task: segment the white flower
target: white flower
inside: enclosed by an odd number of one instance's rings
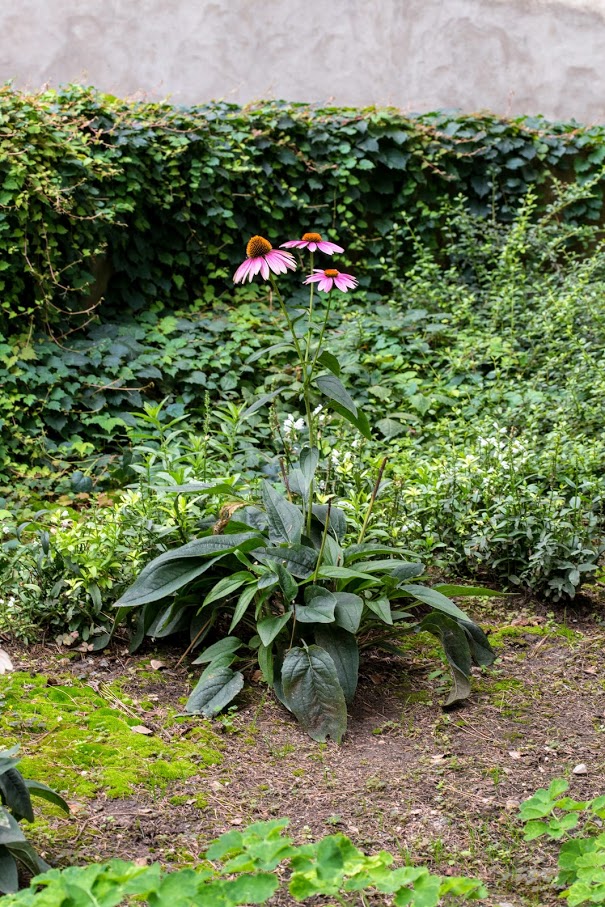
[[[340,454],[338,450],[334,448],[331,452],[330,457],[330,458],[332,465],[336,466],[339,464],[340,460]]]
[[[285,438],[289,438],[295,435],[305,427],[305,422],[304,418],[295,419],[293,415],[289,413],[284,421],[283,428],[283,433]]]
[[[318,415],[323,410],[323,406],[320,404],[313,410],[313,415]]]

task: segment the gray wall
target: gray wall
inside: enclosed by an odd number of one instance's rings
[[[20,0],[0,0],[0,81],[13,79],[16,85],[34,90],[71,81],[85,82],[112,93],[154,99],[169,97],[176,103],[194,103],[221,98],[241,102],[268,98],[356,105],[394,105],[406,112],[456,106],[468,112],[487,108],[501,114],[544,113],[547,117],[605,123],[605,0],[264,0]]]

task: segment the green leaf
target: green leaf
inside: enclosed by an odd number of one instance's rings
[[[245,360],[246,365],[250,364],[274,352],[291,351],[295,351],[295,347],[290,343],[281,341],[283,342],[276,343],[258,350]]]
[[[352,701],[357,687],[359,668],[359,652],[357,642],[353,634],[337,626],[319,625],[314,630],[315,642],[331,656],[335,666],[340,684],[347,703]]]
[[[68,814],[70,813],[70,808],[68,804],[59,794],[43,783],[29,779],[24,779],[25,784],[29,790],[30,794],[47,801],[58,807]]]
[[[385,596],[378,597],[380,598],[366,600],[365,604],[367,605],[368,609],[378,616],[383,622],[389,625],[393,625],[393,621],[389,599]]]
[[[316,585],[310,585],[305,587],[304,595],[306,606],[299,605],[295,605],[296,620],[301,623],[330,623],[334,621],[334,613],[337,602],[335,595],[323,587]]]
[[[380,585],[380,580],[369,574],[346,567],[323,565],[318,572],[318,576],[323,578],[349,580],[357,579],[369,581],[368,585]]]
[[[230,654],[235,653],[243,644],[241,640],[233,636],[228,636],[219,640],[205,649],[192,663],[193,665],[210,663],[217,657],[227,653]]]
[[[284,660],[281,673],[284,697],[288,708],[294,713],[304,730],[316,741],[325,742],[328,737],[340,742],[346,730],[347,717],[345,696],[339,682],[335,665],[329,654],[318,645],[302,648],[298,647],[290,649]]]
[[[269,522],[269,537],[271,542],[287,542],[295,544],[300,543],[304,520],[303,514],[300,508],[283,498],[272,486],[269,482],[265,481],[262,486],[262,495]]]
[[[319,390],[333,401],[342,407],[351,415],[355,418],[358,416],[358,409],[355,403],[342,383],[335,375],[331,374],[317,377],[315,383]]]
[[[340,365],[337,358],[333,354],[326,350],[324,350],[319,354],[317,361],[320,363],[337,377],[339,377],[341,372]]]
[[[307,483],[311,483],[314,477],[319,461],[319,450],[315,447],[304,447],[301,451],[299,461],[300,469]]]
[[[250,603],[254,599],[258,586],[255,584],[249,584],[242,592],[238,599],[229,629],[230,634],[243,617]]]
[[[222,881],[220,892],[226,899],[226,905],[257,904],[263,903],[271,897],[279,886],[279,879],[272,873],[256,872],[252,874],[243,874],[234,879]],[[202,888],[202,900],[198,901],[201,905],[205,899]],[[206,903],[211,905],[210,898]]]
[[[430,613],[420,623],[417,629],[428,631],[440,639],[447,659],[451,669],[453,680],[452,688],[444,705],[448,707],[467,698],[470,694],[471,654],[467,637],[463,629],[454,619],[443,613]]]
[[[363,411],[358,410],[356,415],[352,413],[345,407],[335,401],[332,401],[332,409],[342,417],[357,428],[360,433],[368,440],[372,441],[372,435],[370,425],[366,415]]]
[[[0,792],[3,804],[10,810],[14,817],[18,822],[24,819],[29,822],[34,822],[34,816],[30,797],[27,786],[20,772],[15,768],[10,768],[0,775]]]
[[[239,693],[243,686],[244,678],[240,671],[235,672],[230,668],[224,667],[218,669],[215,674],[200,680],[191,694],[185,706],[186,712],[211,717],[217,714]]]
[[[271,392],[261,396],[243,411],[239,415],[239,421],[241,422],[245,421],[248,417],[274,399],[278,395],[285,390],[287,390],[287,386],[282,386]]]
[[[343,510],[335,506],[328,507],[328,505],[320,504],[314,504],[312,507],[312,513],[320,522],[324,528],[329,515],[329,530],[333,533],[340,543],[346,535],[347,525],[346,516]]]
[[[13,817],[4,807],[0,805],[0,845],[11,845],[17,842],[25,841],[25,837],[17,822]]]
[[[238,534],[213,535],[194,540],[179,548],[165,552],[147,565],[141,572],[133,584],[114,605],[114,607],[130,608],[160,600],[177,591],[201,575],[226,554],[242,547],[246,550],[256,547],[262,541],[256,532],[246,532]]]
[[[279,633],[292,617],[293,611],[289,611],[280,616],[266,618],[258,622],[257,627],[257,631],[263,645],[266,647],[270,646]]]
[[[453,584],[436,584],[431,587],[446,596],[463,596],[486,597],[500,597],[504,595],[510,595],[516,593],[502,593],[495,590],[484,587],[476,586],[465,586]]]
[[[344,556],[344,561],[345,565],[355,562],[375,557],[378,555],[390,555],[392,558],[394,555],[405,556],[410,556],[409,552],[398,549],[391,546],[383,545],[373,542],[366,542],[352,545],[345,549]]]
[[[334,617],[336,625],[351,633],[355,634],[358,631],[363,612],[364,602],[362,598],[356,594],[344,592],[336,592],[334,595],[337,601],[334,613]]]
[[[17,863],[6,846],[0,844],[0,894],[8,894],[17,892],[19,886],[18,871]]]
[[[203,600],[202,608],[213,602],[227,597],[231,595],[245,583],[250,582],[254,582],[253,576],[247,571],[240,571],[223,578],[211,589]]]
[[[263,676],[264,681],[271,686],[273,685],[274,677],[274,660],[272,646],[265,646],[261,644],[258,650],[258,660],[259,668]]]
[[[459,621],[467,636],[473,663],[479,666],[488,666],[492,664],[496,657],[487,637],[480,627],[473,622],[469,621]]]
[[[416,599],[450,616],[467,622],[472,623],[468,615],[460,609],[448,598],[441,593],[432,588],[415,584],[408,584],[398,587],[403,591],[407,593]]]
[[[255,552],[255,556],[261,563],[280,564],[286,568],[294,577],[305,579],[309,578],[314,571],[317,560],[317,550],[301,544],[292,545],[260,549]]]
[[[279,586],[283,593],[286,603],[289,604],[296,598],[298,591],[298,584],[286,568],[281,563],[275,563],[274,568],[279,580]]]

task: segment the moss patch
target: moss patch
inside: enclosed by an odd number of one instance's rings
[[[199,775],[201,766],[221,762],[220,741],[207,724],[200,722],[185,737],[181,736],[176,710],[167,710],[158,733],[148,735],[134,731],[133,727],[144,725],[144,721],[115,707],[116,695],[123,703],[124,695],[118,685],[110,685],[100,693],[71,675],[59,676],[51,681],[45,676],[16,671],[4,684],[0,709],[0,738],[5,746],[20,743],[22,758],[20,769],[25,776],[43,781],[69,798],[90,797],[102,793],[111,798],[129,797],[138,786],[162,790],[171,782]]]

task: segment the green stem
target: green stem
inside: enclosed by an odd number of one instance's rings
[[[374,504],[388,459],[387,457],[384,457],[380,465],[376,481],[373,488],[369,505],[362,528],[358,537],[357,544],[361,544],[364,538],[367,529]]]
[[[317,582],[318,575],[321,565],[329,528],[331,509],[331,500],[328,500],[326,519],[322,536],[322,539],[315,570],[313,578],[313,582]]]

